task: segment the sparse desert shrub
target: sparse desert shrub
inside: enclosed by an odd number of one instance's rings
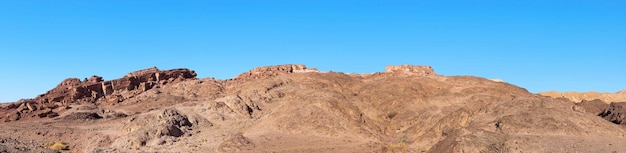
[[[55,150],[68,150],[69,148],[69,147],[68,143],[60,141],[53,141],[46,143],[44,146],[50,149]]]
[[[393,149],[397,149],[406,150],[407,148],[407,144],[404,142],[400,142],[396,143],[393,143],[389,144],[389,148]]]

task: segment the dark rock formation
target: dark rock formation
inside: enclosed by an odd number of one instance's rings
[[[58,113],[51,111],[53,110],[49,110],[46,112],[40,113],[36,116],[40,116],[38,117],[42,118],[46,117],[51,118],[59,116]]]
[[[77,112],[73,113],[63,117],[64,120],[91,120],[102,119],[103,117],[94,112]]]
[[[603,117],[603,118],[616,124],[619,124],[626,125],[626,102],[613,102],[611,103],[610,103],[609,107],[599,114],[599,116]]]

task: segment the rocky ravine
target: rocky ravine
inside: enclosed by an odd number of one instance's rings
[[[134,72],[120,79],[105,81],[96,76],[86,80],[68,79],[47,93],[33,99],[2,105],[0,109],[0,129],[0,150],[7,152],[54,152],[46,142],[67,142],[67,149],[60,152],[610,152],[625,150],[622,104],[600,105],[596,102],[575,103],[567,99],[558,99],[532,94],[524,89],[510,84],[469,76],[438,76],[431,67],[403,65],[399,66],[389,66],[385,72],[363,75],[330,72],[326,73],[300,65],[281,65],[256,68],[229,80],[217,80],[210,78],[197,79],[193,71],[182,69],[162,71],[155,68]]]

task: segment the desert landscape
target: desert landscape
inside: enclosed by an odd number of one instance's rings
[[[321,72],[316,69],[297,64],[257,67],[231,79],[197,78],[195,71],[187,69],[161,70],[155,67],[132,72],[121,78],[109,80],[96,76],[82,79],[68,78],[49,91],[31,99],[0,104],[0,152],[256,152],[355,152],[495,152],[621,152],[626,149],[625,102],[626,90],[614,93],[569,93],[549,92],[534,94],[521,87],[504,82],[469,76],[445,76],[437,74],[430,66],[403,65],[387,66],[385,71],[368,74],[351,74],[339,72]]]

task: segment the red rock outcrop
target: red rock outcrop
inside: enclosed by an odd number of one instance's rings
[[[59,103],[64,104],[78,102],[95,102],[101,98],[105,98],[110,95],[121,95],[125,97],[129,96],[128,94],[124,95],[123,92],[131,91],[132,92],[142,92],[150,89],[159,84],[166,84],[196,77],[196,73],[187,69],[176,69],[164,71],[160,71],[155,67],[146,69],[130,73],[122,78],[108,81],[104,81],[101,76],[94,76],[81,82],[78,78],[70,78],[63,81],[55,88],[35,98],[35,101],[40,104],[49,103]]]
[[[408,65],[404,64],[406,65],[392,66],[387,66],[386,69],[385,73],[390,73],[396,75],[403,75],[401,76],[407,75],[411,75],[428,76],[432,76],[436,75],[436,74],[432,68],[431,66],[422,66]]]
[[[234,80],[244,80],[253,79],[266,78],[273,77],[284,74],[297,73],[318,72],[319,72],[317,69],[313,68],[308,68],[304,65],[300,64],[285,64],[287,65],[268,66],[262,67],[258,67],[253,69],[248,72],[243,73],[234,78]]]
[[[74,103],[80,104],[91,103],[98,105],[103,104],[118,103],[160,85],[178,82],[188,79],[195,79],[196,75],[194,71],[186,69],[177,69],[161,71],[155,67],[151,68],[129,73],[128,75],[118,79],[108,81],[104,81],[102,77],[95,75],[88,79],[86,78],[82,81],[77,78],[69,78],[64,80],[54,88],[44,94],[38,96],[34,99],[25,100],[16,104],[15,112],[3,115],[7,116],[4,121],[11,121],[18,120],[26,114],[34,113],[38,115],[32,115],[33,116],[47,117],[51,114],[50,110]]]

